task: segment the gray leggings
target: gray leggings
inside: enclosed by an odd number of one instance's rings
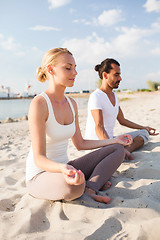
[[[107,182],[123,161],[124,157],[124,147],[119,144],[114,144],[99,149],[91,152],[77,159],[76,159],[67,163],[79,170],[79,169],[84,173],[86,181],[86,186],[96,191],[96,192],[100,190],[106,182]],[[75,199],[79,197],[84,193],[85,189],[85,183],[81,185],[71,185],[67,184],[64,178],[62,173],[53,173],[44,171],[38,174],[33,178],[27,182],[27,189],[29,193],[33,196],[37,198],[52,200],[63,200],[69,201]]]

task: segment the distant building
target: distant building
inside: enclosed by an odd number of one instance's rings
[[[81,90],[80,93],[89,93],[91,91],[87,90]]]
[[[8,98],[8,94],[5,92],[0,92],[0,98]]]
[[[13,94],[10,90],[10,87],[4,87],[2,84],[0,87],[0,98],[7,98],[14,97],[14,92]]]

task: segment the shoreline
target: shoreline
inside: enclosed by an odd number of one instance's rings
[[[91,93],[64,93],[68,96],[73,97],[78,98],[76,97],[81,98],[88,98],[90,94]],[[24,97],[6,97],[4,98],[0,97],[0,100],[18,100],[29,99],[33,99],[36,95],[32,96]]]
[[[123,95],[127,96],[138,95],[153,94],[160,93],[160,91],[156,90],[158,91],[129,91],[131,92],[123,91],[118,92],[120,91],[115,92],[117,91],[114,92],[119,96]],[[71,93],[64,93],[68,96],[75,98],[89,98],[90,94],[94,91],[89,91],[91,92],[83,93],[75,93],[69,92]],[[14,97],[4,98],[0,97],[0,100],[16,100],[29,99],[33,99],[37,94],[33,96],[23,97]]]
[[[0,100],[18,100],[29,99],[33,99],[36,95],[35,96],[23,97],[12,97],[4,98],[0,97]]]
[[[128,101],[136,98],[136,99],[140,97],[142,98],[155,96],[156,95],[160,95],[160,91],[155,91],[153,92],[130,92],[132,93],[124,92],[116,92],[121,105],[122,100],[123,101]],[[20,117],[15,117],[13,118],[9,116],[8,116],[4,119],[0,120],[0,124],[4,123],[17,122],[29,119],[27,115],[24,115]],[[89,97],[91,93],[67,93],[66,95],[73,98],[82,98],[89,99]],[[14,99],[18,100],[27,99],[32,99],[32,97],[28,98],[12,98],[11,100]],[[11,99],[4,99],[6,100],[10,100]]]

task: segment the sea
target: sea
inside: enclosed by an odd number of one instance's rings
[[[20,118],[28,114],[29,107],[32,99],[4,99],[0,100],[0,121],[3,120],[4,120],[9,117],[12,118]],[[79,109],[87,108],[88,100],[88,98],[83,97],[79,98],[77,97],[73,99],[77,102],[77,104]]]

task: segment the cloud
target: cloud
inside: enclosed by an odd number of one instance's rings
[[[155,48],[151,50],[151,54],[155,55],[160,56],[160,47],[156,47],[158,48]]]
[[[63,46],[69,48],[69,49],[75,56],[79,63],[84,65],[87,64],[95,64],[107,57],[119,58],[130,57],[136,57],[140,52],[144,54],[146,54],[148,47],[147,48],[144,42],[145,42],[146,36],[149,37],[148,36],[153,34],[151,30],[152,29],[142,29],[135,26],[131,28],[129,28],[123,27],[119,29],[120,33],[113,39],[110,41],[107,40],[103,37],[99,37],[96,33],[92,33],[92,35],[85,38],[81,39],[74,38],[69,40],[64,41]]]
[[[155,11],[156,12],[160,12],[160,1],[158,0],[147,0],[145,4],[143,6],[146,10],[147,12],[151,12]]]
[[[20,56],[25,54],[24,53],[22,50],[21,52],[21,45],[15,42],[14,38],[12,37],[4,38],[6,37],[2,34],[0,34],[0,47],[5,50],[15,52],[15,54]]]
[[[77,10],[72,8],[70,8],[69,11],[71,14],[77,12]]]
[[[52,8],[56,8],[61,7],[71,2],[71,0],[49,0],[47,1],[51,4],[49,8],[52,9]]]
[[[111,47],[109,43],[105,42],[104,38],[100,38],[96,33],[93,33],[92,35],[85,38],[81,39],[74,38],[69,40],[64,41],[63,46],[63,47],[67,47],[74,55],[79,63],[83,65],[90,64],[94,64],[99,60],[97,59],[101,59],[101,56],[107,53]]]
[[[150,30],[142,29],[135,26],[130,28],[124,27],[121,28],[121,34],[118,35],[113,41],[113,45],[118,54],[124,56],[133,56],[143,49],[143,43],[144,45],[143,39],[144,41],[145,37],[150,35],[151,34]]]
[[[117,9],[113,9],[111,10],[106,11],[108,10],[106,10],[101,13],[103,14],[101,14],[96,18],[94,18],[89,21],[85,19],[76,19],[72,22],[77,23],[82,23],[86,25],[100,25],[105,27],[108,26],[106,27],[112,26],[122,21],[124,21],[124,19],[122,15],[122,11],[120,9],[116,10]]]
[[[157,21],[157,22],[152,23],[151,28],[152,26],[152,31],[156,32],[154,33],[159,33],[160,31],[160,17]]]
[[[106,11],[108,10],[102,11],[104,12],[100,15],[99,16],[97,19],[94,19],[94,22],[99,25],[106,26],[110,26],[115,25],[115,24],[120,22],[124,20],[124,18],[122,16],[122,11],[120,9],[116,10],[117,9],[113,9],[111,10],[110,10]]]
[[[125,27],[117,28],[117,35],[112,40],[108,40],[105,36],[101,37],[96,33],[94,32],[90,35],[84,38],[74,38],[63,41],[62,45],[70,50],[73,54],[77,62],[77,65],[86,68],[86,66],[92,65],[94,68],[94,65],[100,63],[104,59],[108,57],[112,57],[121,61],[126,58],[129,59],[137,59],[153,55],[159,56],[160,52],[159,41],[156,42],[156,35],[160,36],[159,35],[160,31],[160,25],[158,21],[149,26],[151,28],[142,28],[135,26],[129,28]],[[153,38],[155,39],[153,43]]]
[[[90,25],[92,23],[90,22],[85,19],[76,19],[72,21],[75,23],[82,23],[86,25]]]
[[[28,28],[31,30],[36,31],[60,31],[60,29],[58,28],[53,27],[49,26],[37,25],[33,27]]]

